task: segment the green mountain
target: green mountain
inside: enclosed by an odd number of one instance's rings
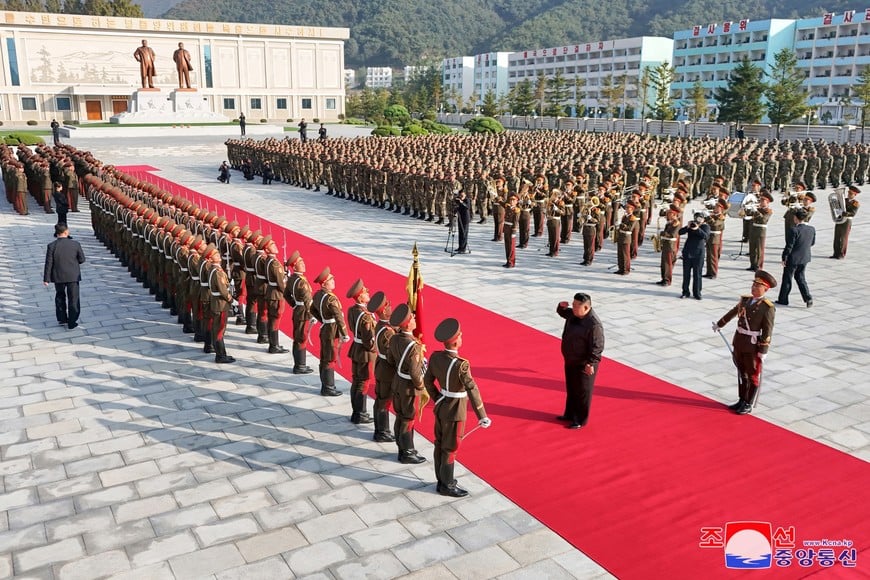
[[[726,21],[817,17],[828,11],[841,12],[851,8],[863,14],[863,8],[842,0],[835,0],[823,8],[813,0],[610,0],[606,3],[595,0],[183,0],[164,14],[165,18],[272,23],[300,25],[348,27],[352,38],[346,43],[345,58],[347,67],[412,65],[443,58],[494,51],[513,51],[644,35],[671,37],[675,30]]]

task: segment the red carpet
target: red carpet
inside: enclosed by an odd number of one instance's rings
[[[770,522],[774,530],[794,526],[797,552],[810,540],[851,540],[857,553],[857,565],[849,569],[839,562],[824,568],[816,559],[806,568],[795,559],[787,566],[755,571],[753,577],[797,578],[812,575],[839,578],[870,577],[870,464],[755,418],[735,416],[719,404],[611,360],[605,360],[599,373],[589,425],[579,432],[566,430],[553,418],[563,410],[564,387],[558,339],[427,286],[425,293],[429,349],[438,348],[430,332],[447,312],[463,321],[464,341],[463,353],[470,361],[494,427],[473,433],[459,452],[459,461],[619,578],[702,578],[733,577],[740,572],[725,569],[724,548],[700,548],[701,528],[724,528],[727,522],[752,521]],[[160,178],[148,175],[148,179],[237,220],[268,231],[290,251],[300,249],[312,273],[329,264],[336,275],[339,296],[362,273],[369,288],[385,291],[394,304],[403,301],[406,272],[397,274]],[[421,432],[431,440],[432,416],[427,412]],[[124,170],[144,176],[149,167],[128,168]],[[426,256],[420,256],[425,276]],[[845,549],[834,547],[835,558]]]

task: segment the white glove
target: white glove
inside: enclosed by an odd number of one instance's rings
[[[342,336],[341,338],[341,342],[344,343],[346,343],[350,341],[352,339],[348,336]]]
[[[762,353],[764,354],[759,353],[758,356],[759,360],[763,363],[767,355],[767,353]]]
[[[720,328],[716,322],[713,322],[712,324],[712,328],[713,332],[717,332],[721,329]]]
[[[315,325],[318,321],[316,317],[312,317],[309,322],[310,322],[310,325]]]
[[[491,419],[487,417],[483,417],[485,418],[479,420],[479,426],[485,429],[490,427],[492,423]]]

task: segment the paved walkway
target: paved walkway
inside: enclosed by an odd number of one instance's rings
[[[372,443],[369,429],[347,422],[347,400],[320,398],[316,378],[288,374],[289,360],[277,361],[233,326],[226,341],[238,364],[218,368],[91,235],[87,213],[70,214],[73,234],[85,247],[82,324],[73,332],[56,325],[52,292],[40,284],[45,244],[51,241],[52,216],[36,213],[19,218],[2,202],[0,216],[0,275],[8,281],[0,305],[0,477],[0,577],[71,578],[290,578],[597,578],[608,573],[480,480],[462,469],[461,480],[473,496],[457,501],[435,495],[431,463],[408,467],[394,462],[394,445]],[[724,344],[708,328],[750,286],[745,258],[726,259],[719,280],[705,282],[704,301],[679,301],[679,289],[658,287],[658,257],[645,245],[630,277],[613,277],[614,252],[606,248],[588,270],[579,266],[581,247],[575,240],[556,259],[546,258],[542,239],[519,253],[517,269],[505,272],[501,245],[488,242],[491,226],[471,226],[472,255],[450,257],[443,251],[447,229],[286,185],[264,186],[235,177],[229,186],[216,182],[217,166],[226,155],[220,141],[194,138],[166,146],[156,140],[75,142],[113,165],[150,164],[162,169],[161,175],[404,274],[417,240],[426,282],[555,335],[562,328],[551,306],[579,290],[590,291],[607,329],[607,356],[723,402],[733,400],[735,378]],[[832,225],[824,201],[812,223],[819,229],[815,260],[808,270],[815,308],[781,307],[757,416],[866,460],[870,459],[870,393],[865,376],[870,366],[870,332],[866,319],[870,257],[863,214],[856,220],[847,261],[829,260]],[[768,241],[770,258],[782,247],[781,206],[777,206]],[[737,251],[737,222],[729,220],[726,251]],[[421,439],[418,448],[431,457],[431,445]]]

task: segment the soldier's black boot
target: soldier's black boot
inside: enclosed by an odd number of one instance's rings
[[[392,211],[393,207],[392,203],[390,202],[381,202],[380,209],[384,209],[387,211]]]
[[[258,318],[256,325],[257,333],[258,337],[256,342],[259,344],[266,344],[269,342],[267,334],[267,324],[266,320],[259,320]]]
[[[393,210],[393,212],[399,214],[403,212],[402,208],[400,205],[396,205]]]
[[[444,219],[443,217],[439,217],[439,218],[436,222],[435,221],[436,225],[443,225],[444,223]]]
[[[451,497],[464,497],[468,495],[467,491],[459,487],[454,477],[454,463],[442,463],[439,469],[439,482],[436,488],[439,494]]]
[[[354,391],[351,396],[352,411],[351,420],[354,424],[368,424],[373,422],[373,420],[366,410],[366,394],[360,391]]]
[[[234,357],[227,355],[224,341],[220,340],[215,342],[215,346],[216,352],[215,362],[219,364],[229,364],[234,363],[236,359]]]
[[[313,369],[307,366],[306,361],[306,357],[307,351],[298,348],[294,346],[293,349],[293,357],[294,361],[293,374],[309,374],[313,373]]]
[[[743,406],[744,402],[745,401],[741,398],[736,402],[730,405],[728,405],[728,408],[735,411],[739,408]]]
[[[256,313],[253,309],[249,309],[246,313],[246,325],[245,334],[257,334],[256,321]]]
[[[758,387],[749,387],[747,397],[744,401],[742,406],[735,410],[736,414],[741,415],[750,414],[752,410],[753,406],[753,402],[757,395]]]
[[[415,209],[410,215],[411,218],[414,219],[418,218],[418,213]],[[409,215],[407,209],[404,215]]]
[[[205,337],[202,326],[202,321],[194,318],[193,320],[194,336],[194,342],[200,343],[205,341]]]
[[[193,324],[192,326],[191,321],[191,316],[189,312],[182,312],[181,317],[182,315],[183,333],[190,334],[194,332]]]
[[[178,315],[178,311],[175,296],[171,294],[169,296],[170,315],[174,316]]]
[[[374,431],[373,440],[379,442],[394,442],[395,438],[389,430],[389,412],[385,410],[374,411]]]
[[[402,215],[408,216],[409,214],[410,216],[411,211],[410,207],[406,207],[402,213]],[[415,216],[412,217],[416,217],[416,214]]]
[[[322,384],[321,391],[322,396],[339,396],[343,393],[335,388],[334,377],[334,369],[329,368],[321,369],[321,380]]]
[[[279,340],[278,331],[269,331],[269,345],[268,354],[282,354],[290,351],[279,344]]]
[[[204,333],[204,338],[205,340],[203,348],[203,353],[210,354],[214,353],[213,339],[212,334],[209,330]]]
[[[430,213],[429,213],[425,219],[425,221],[430,222],[434,221],[434,214]]]
[[[246,321],[243,305],[239,303],[236,307],[237,312],[237,316],[235,321],[235,325],[240,326],[245,325]]]
[[[413,430],[403,433],[399,435],[399,446],[400,450],[398,456],[398,462],[405,464],[417,464],[425,462],[426,458],[418,454],[414,447],[413,438]]]

